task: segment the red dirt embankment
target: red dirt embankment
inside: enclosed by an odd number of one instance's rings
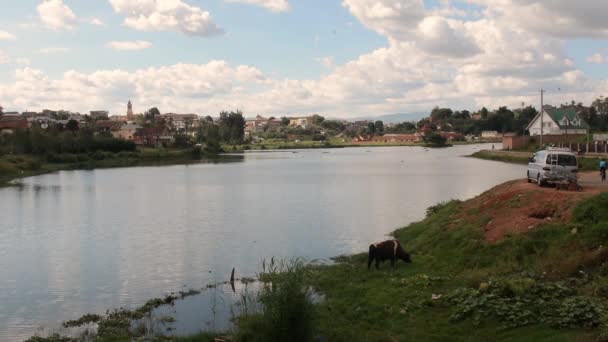
[[[523,233],[534,229],[543,223],[554,222],[568,222],[572,215],[572,210],[579,201],[603,191],[608,191],[608,183],[600,183],[598,173],[585,173],[580,175],[579,183],[583,186],[583,192],[565,191],[558,191],[553,187],[540,187],[533,183],[528,183],[524,180],[511,181],[498,186],[465,203],[461,216],[462,220],[469,217],[482,215],[489,218],[489,222],[484,226],[486,241],[494,243],[508,235]]]

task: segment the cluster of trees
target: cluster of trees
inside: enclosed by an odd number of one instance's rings
[[[466,135],[471,134],[476,135],[480,135],[482,131],[514,132],[520,134],[524,134],[525,128],[538,113],[534,107],[530,106],[513,110],[503,106],[494,111],[490,111],[485,107],[474,114],[466,110],[462,111],[453,111],[449,108],[434,108],[429,119],[424,119],[417,123],[417,129],[425,125],[429,125],[433,128],[438,125],[441,125],[443,130],[447,130],[457,132]],[[478,116],[478,119],[473,119],[473,115]]]
[[[86,128],[78,130],[73,130],[52,128],[45,130],[35,127],[29,130],[24,130],[18,131],[13,134],[6,134],[0,135],[0,154],[24,154],[43,155],[69,153],[77,154],[101,151],[110,152],[135,151],[136,147],[132,141],[127,141],[104,135],[96,135],[93,130]]]
[[[430,120],[426,119],[421,120],[416,126],[419,128],[425,124],[431,124],[447,126],[451,130],[464,134],[473,134],[478,135],[483,131],[497,131],[502,133],[511,132],[522,135],[527,133],[525,129],[538,113],[537,109],[531,106],[513,109],[503,106],[494,111],[490,111],[485,107],[474,114],[468,111],[453,111],[449,108],[435,108],[431,113]],[[578,112],[582,119],[589,124],[591,131],[600,132],[608,131],[608,98],[600,97],[592,102],[590,106],[586,106],[579,102],[572,101],[569,103],[560,104],[560,108],[573,108]],[[392,128],[390,132],[410,132],[415,130],[411,123],[402,123]],[[472,119],[472,115],[479,115],[478,121]]]
[[[218,121],[214,122],[213,118],[208,116],[201,120],[200,126],[196,136],[197,142],[207,144],[207,150],[211,152],[217,152],[221,150],[221,143],[234,144],[239,144],[244,142],[244,131],[246,122],[241,111],[231,112],[224,112],[226,111],[220,113],[220,117]]]
[[[576,109],[579,114],[590,126],[592,131],[600,132],[604,132],[608,131],[608,98],[600,97],[592,102],[591,106],[584,106],[581,102],[577,103],[573,101],[561,105],[561,108],[572,108]]]
[[[220,113],[220,116],[218,124],[219,128],[219,132],[221,141],[231,144],[238,144],[243,142],[244,138],[244,131],[246,122],[241,111],[233,112],[227,112],[225,111]]]
[[[344,130],[344,135],[351,137],[355,137],[361,135],[381,135],[385,134],[385,127],[383,121],[378,120],[374,122],[370,122],[364,127],[354,124],[346,126]]]

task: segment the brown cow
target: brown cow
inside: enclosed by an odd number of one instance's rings
[[[389,240],[382,242],[376,243],[369,246],[368,269],[370,269],[373,260],[375,259],[376,263],[376,268],[379,269],[380,262],[384,262],[386,260],[391,260],[391,264],[394,269],[395,260],[400,259],[407,263],[411,263],[411,259],[409,254],[404,251],[399,241],[395,240]]]

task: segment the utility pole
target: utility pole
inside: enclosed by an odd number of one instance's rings
[[[540,143],[540,148],[544,147],[543,146],[543,142],[544,126],[544,118],[543,120],[544,114],[543,115],[544,109],[544,89],[541,89],[541,101],[540,114],[541,124]]]

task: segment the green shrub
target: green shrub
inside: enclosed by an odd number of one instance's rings
[[[450,205],[456,203],[456,204],[461,202],[460,201],[455,200],[451,201],[441,202],[435,205],[431,206],[426,209],[426,216],[428,217],[444,209]]]
[[[25,170],[38,170],[42,167],[42,163],[37,159],[29,159],[22,164],[22,168]]]
[[[603,310],[601,304],[592,301],[585,297],[576,296],[576,291],[562,282],[543,282],[530,278],[513,278],[503,280],[491,279],[481,284],[478,289],[462,288],[453,291],[448,297],[448,301],[455,309],[451,317],[451,321],[461,321],[468,318],[472,318],[473,322],[478,325],[484,322],[496,319],[501,322],[504,328],[513,328],[542,323],[558,328],[583,328],[595,327],[599,325]]]
[[[584,201],[577,205],[574,211],[574,221],[578,223],[585,224],[596,224],[602,222],[608,222],[608,193],[603,193],[599,195],[588,199]]]
[[[200,146],[196,146],[192,148],[190,152],[192,157],[195,158],[200,158],[202,155],[203,151],[201,147]]]
[[[80,160],[78,160],[78,156],[74,154],[64,153],[59,154],[51,153],[46,155],[46,160],[51,163],[59,163],[57,164],[66,163],[76,163]]]
[[[242,316],[239,320],[238,330],[235,337],[235,341],[267,341],[271,342],[288,341],[312,341],[314,331],[314,308],[310,296],[310,291],[304,283],[307,270],[303,261],[298,259],[290,262],[271,263],[263,266],[264,272],[259,278],[265,282],[258,296],[259,301],[262,307],[261,312]]]
[[[12,174],[17,172],[18,171],[14,164],[10,162],[6,161],[0,161],[0,175],[3,174]]]
[[[58,334],[54,334],[48,337],[43,337],[35,336],[30,338],[25,341],[27,342],[75,342],[78,340],[68,337],[62,336]]]

